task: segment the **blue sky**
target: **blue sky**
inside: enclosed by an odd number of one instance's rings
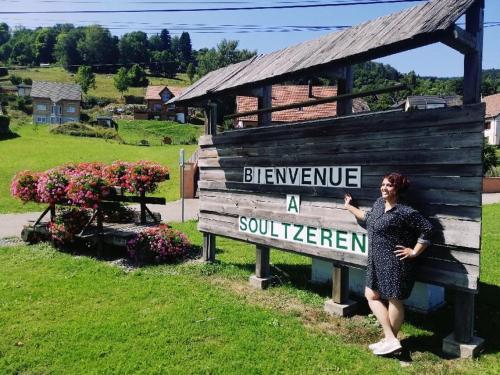
[[[179,34],[184,30],[189,31],[194,48],[213,47],[223,38],[240,40],[240,48],[245,48],[263,53],[274,51],[306,40],[316,38],[332,31],[296,31],[286,28],[287,32],[247,32],[249,25],[257,30],[264,28],[295,25],[304,26],[320,26],[353,25],[415,5],[420,2],[407,3],[359,5],[337,7],[207,12],[160,12],[138,13],[76,14],[2,14],[0,20],[7,23],[11,26],[22,25],[29,28],[52,25],[58,23],[72,23],[76,25],[85,25],[97,23],[109,28],[114,35],[121,35],[129,31],[141,30],[151,34],[157,33],[163,28],[167,28],[173,35]],[[55,0],[0,0],[0,12],[15,11],[115,10],[176,9],[281,5],[293,3],[301,4],[339,2],[324,0],[278,0],[274,1],[250,0],[163,1],[159,0],[148,1],[80,0],[73,1]],[[463,74],[463,56],[444,45],[437,44],[378,60],[390,64],[403,73],[414,69],[419,75],[451,76],[459,76]],[[500,27],[485,27],[483,68],[500,68]],[[500,21],[500,0],[486,0],[485,21]]]

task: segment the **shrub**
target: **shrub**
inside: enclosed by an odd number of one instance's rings
[[[489,172],[489,170],[490,170],[496,167],[498,163],[498,159],[496,155],[496,147],[486,142],[485,141],[483,152],[483,173],[485,174]]]
[[[11,186],[11,195],[20,199],[24,202],[33,201],[38,201],[37,190],[37,185],[40,174],[27,171],[23,171],[16,174],[12,181]]]
[[[148,86],[149,82],[146,76],[144,69],[140,66],[136,64],[135,64],[128,70],[127,74],[129,81],[131,87],[144,87]]]
[[[66,245],[74,242],[76,234],[81,232],[90,219],[90,214],[87,210],[73,207],[69,208],[65,208],[61,209],[56,216],[54,221],[49,223],[49,231],[52,239],[56,245]]]
[[[8,76],[9,73],[7,68],[5,67],[0,67],[0,77],[3,77]]]
[[[96,106],[103,107],[104,107],[111,103],[111,99],[107,98],[98,97],[92,96],[87,96],[85,102],[83,102],[82,107],[85,109],[90,109]]]
[[[22,78],[16,75],[12,74],[10,77],[10,82],[14,85],[18,85],[22,83]]]
[[[73,136],[90,137],[96,138],[111,139],[115,140],[119,142],[123,142],[123,141],[115,129],[99,127],[95,127],[85,124],[73,122],[69,122],[64,124],[58,125],[52,128],[49,132],[56,134],[64,134]]]
[[[5,115],[0,115],[0,134],[5,134],[10,132],[9,126],[10,122],[10,117]]]
[[[30,97],[26,97],[22,96],[24,97],[18,97],[15,99],[15,103],[13,104],[13,108],[24,112],[27,114],[32,114],[32,107],[31,105],[32,101]]]
[[[138,263],[148,263],[153,261],[160,262],[171,262],[179,259],[185,257],[188,253],[191,246],[190,242],[184,234],[164,224],[157,227],[147,228],[128,241],[127,246],[127,250],[130,257]]]
[[[30,85],[30,87],[33,83],[32,79],[28,77],[27,77],[23,79],[23,83],[26,85]]]

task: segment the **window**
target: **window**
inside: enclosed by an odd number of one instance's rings
[[[491,128],[491,121],[486,121],[485,123],[485,127],[484,129],[486,130],[490,130]]]
[[[76,113],[76,107],[73,105],[69,105],[67,108],[67,113]]]
[[[162,109],[162,105],[157,103],[156,102],[153,106],[153,111],[161,111]]]
[[[36,119],[36,123],[46,123],[46,117],[37,117]]]
[[[36,107],[37,111],[46,111],[47,109],[47,105],[45,104],[37,104]]]

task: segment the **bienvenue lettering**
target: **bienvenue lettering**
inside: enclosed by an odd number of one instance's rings
[[[329,166],[323,167],[319,167],[244,167],[243,180],[244,183],[272,185],[295,186],[327,187],[344,188],[361,188],[361,166]]]
[[[280,222],[264,219],[242,216],[240,216],[238,221],[239,231],[257,236],[320,247],[330,249],[336,251],[349,252],[367,256],[368,243],[366,234],[305,225]]]

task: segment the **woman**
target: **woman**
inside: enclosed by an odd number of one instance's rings
[[[404,311],[403,300],[409,297],[414,283],[414,260],[429,246],[432,226],[421,214],[401,201],[401,195],[410,186],[407,178],[397,173],[385,175],[380,188],[381,196],[375,203],[371,211],[366,213],[352,205],[352,198],[350,194],[345,195],[345,208],[355,216],[359,224],[367,229],[369,246],[365,294],[370,308],[383,328],[384,338],[377,343],[368,345],[375,355],[385,355],[401,350],[401,345],[397,337],[404,318]]]

